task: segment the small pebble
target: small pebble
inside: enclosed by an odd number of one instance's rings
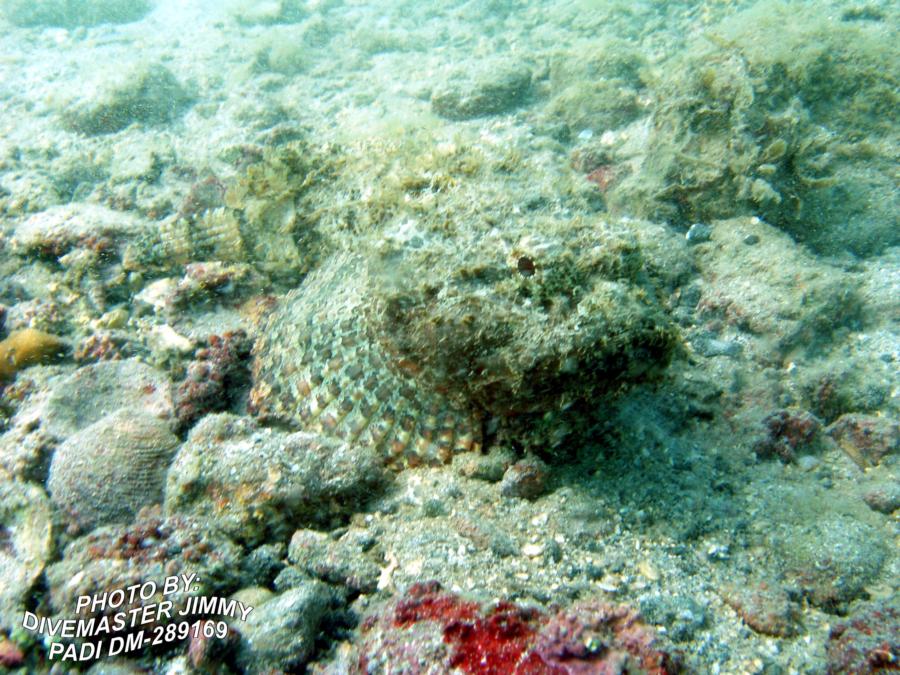
[[[500,484],[500,492],[502,496],[509,498],[519,498],[533,500],[542,495],[547,490],[548,467],[541,460],[534,458],[528,458],[515,463],[507,469]]]
[[[686,239],[689,244],[694,245],[709,241],[712,233],[712,228],[710,225],[703,223],[694,223],[687,232],[685,236]]]
[[[812,471],[820,465],[820,461],[817,457],[810,455],[802,455],[797,460],[797,464],[800,469],[805,472]]]
[[[545,548],[543,544],[539,543],[531,543],[525,544],[522,548],[522,553],[527,557],[537,557],[543,554]]]

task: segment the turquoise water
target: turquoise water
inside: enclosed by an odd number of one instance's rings
[[[900,322],[897,9],[888,2],[473,2],[0,0],[0,672],[623,673],[884,673],[900,663],[897,548]]]

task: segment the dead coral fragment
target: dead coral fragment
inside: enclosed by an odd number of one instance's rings
[[[55,336],[35,329],[28,328],[14,332],[0,343],[0,380],[9,380],[20,370],[28,366],[48,361],[61,354],[64,348],[63,342]]]

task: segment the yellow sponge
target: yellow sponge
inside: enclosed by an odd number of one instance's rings
[[[60,354],[64,348],[61,340],[55,336],[35,329],[28,328],[11,333],[8,337],[0,342],[0,380],[10,379],[21,369],[34,364],[47,361]]]

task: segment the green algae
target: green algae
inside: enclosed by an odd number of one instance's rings
[[[898,242],[898,197],[890,176],[896,157],[895,111],[898,103],[897,84],[892,74],[900,68],[900,53],[886,27],[843,23],[801,7],[779,2],[765,2],[729,20],[707,34],[706,42],[652,72],[655,106],[643,151],[618,158],[632,173],[611,188],[606,198],[610,209],[686,226],[693,222],[743,215],[758,215],[821,251],[831,253],[847,249],[865,256]]]

